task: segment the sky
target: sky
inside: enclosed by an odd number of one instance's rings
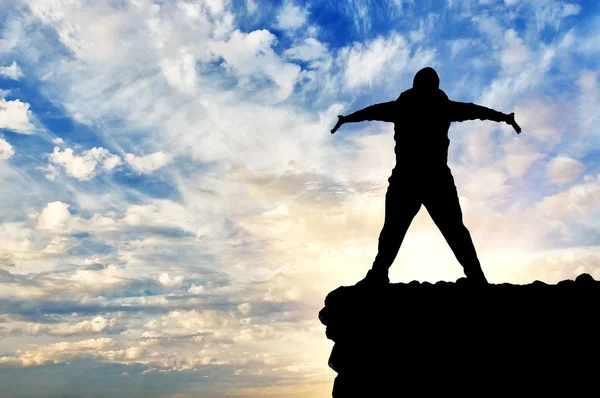
[[[272,397],[329,398],[336,373],[326,365],[333,345],[317,317],[328,292],[362,279],[374,260],[383,219],[387,180],[395,163],[393,124],[381,122],[353,123],[330,135],[339,115],[398,98],[421,67],[434,66],[449,98],[512,113],[523,130],[520,136],[507,124],[476,120],[451,125],[449,161],[466,223],[486,275],[490,283],[553,283],[587,273],[600,280],[600,85],[600,3],[595,1],[521,0],[314,0],[0,0],[0,384],[3,397]],[[423,207],[410,227],[390,274],[391,282],[454,281],[463,276],[462,268]]]

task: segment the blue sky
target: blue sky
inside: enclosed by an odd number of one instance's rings
[[[600,144],[599,117],[600,5],[595,1],[517,0],[380,1],[140,0],[27,0],[0,4],[0,384],[5,397],[109,396],[183,397],[329,397],[335,372],[326,366],[332,346],[316,316],[328,291],[360,280],[372,264],[383,219],[385,189],[394,161],[393,125],[376,122],[345,125],[333,136],[329,133],[337,118],[374,103],[393,100],[411,85],[415,72],[428,65],[439,71],[442,89],[454,100],[472,102],[514,115],[524,131],[519,136],[506,124],[478,121],[452,124],[449,163],[457,185],[466,226],[471,232],[484,271],[492,283],[557,282],[586,272],[600,280]],[[389,276],[392,282],[455,280],[463,275],[461,267],[423,207],[411,226]]]

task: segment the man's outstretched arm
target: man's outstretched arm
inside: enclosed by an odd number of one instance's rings
[[[378,121],[393,122],[395,119],[395,108],[396,101],[392,101],[388,102],[375,104],[346,116],[338,115],[338,121],[334,128],[331,131],[332,135],[336,132],[342,124],[366,121]]]
[[[484,120],[490,120],[498,122],[505,122],[513,127],[518,134],[522,131],[514,119],[514,113],[509,114],[505,114],[489,108],[471,103],[467,103],[450,101],[450,117],[452,122],[461,122],[467,120],[473,120],[477,119]]]

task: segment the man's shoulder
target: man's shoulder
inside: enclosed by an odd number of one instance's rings
[[[437,93],[440,98],[446,101],[450,101],[448,96],[447,95],[442,89],[438,89]]]
[[[402,92],[401,93],[397,99],[396,101],[399,101],[406,98],[412,96],[414,92],[414,89],[412,88],[410,88]]]

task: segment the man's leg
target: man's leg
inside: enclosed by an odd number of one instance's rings
[[[385,199],[385,218],[383,227],[379,237],[378,246],[378,253],[374,261],[372,268],[376,274],[387,274],[389,268],[395,259],[408,229],[413,219],[421,207],[420,194],[417,187],[408,179],[404,179],[392,175],[389,180],[389,184]]]
[[[463,267],[467,279],[477,282],[487,282],[480,265],[472,239],[469,232],[463,223],[461,210],[457,191],[452,174],[448,168],[447,172],[441,173],[428,181],[430,185],[423,199],[423,203],[433,220],[440,230],[459,262]]]

